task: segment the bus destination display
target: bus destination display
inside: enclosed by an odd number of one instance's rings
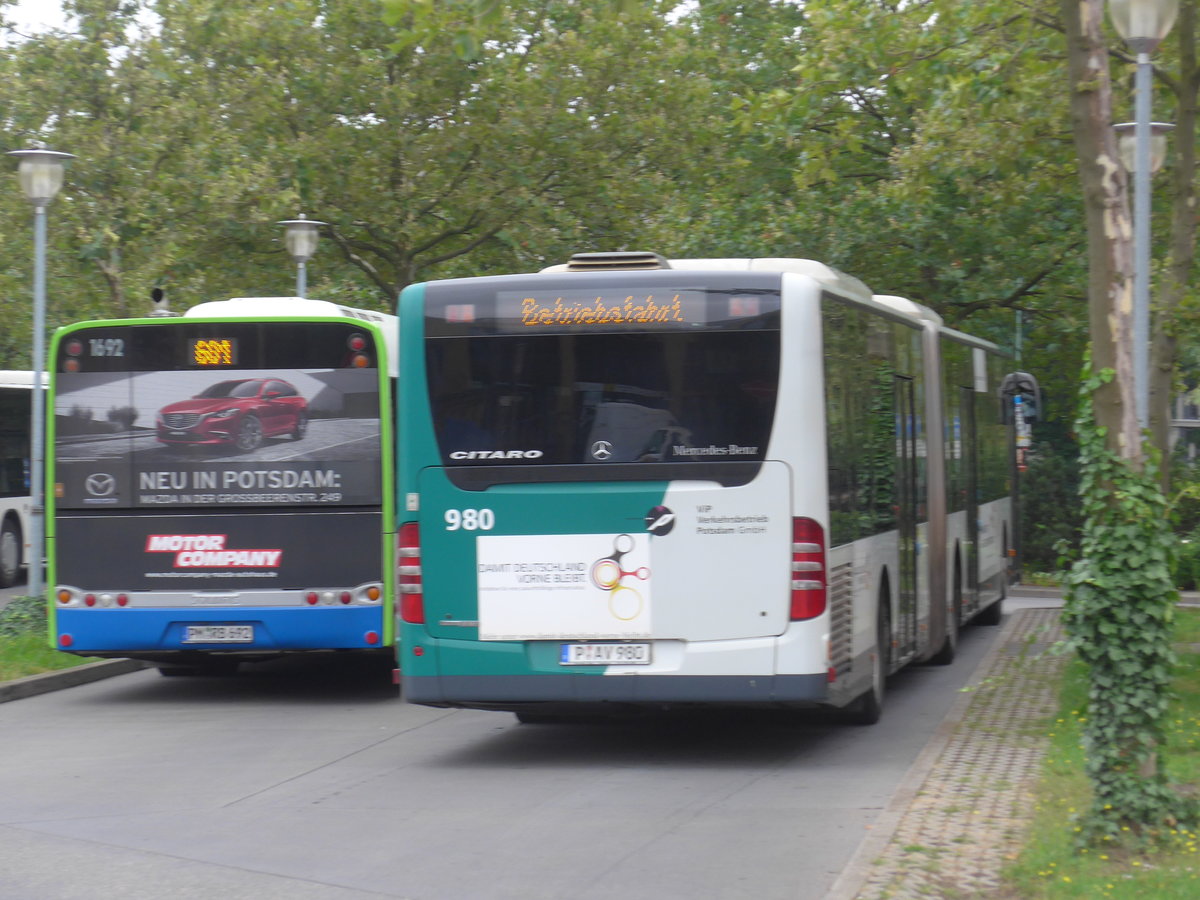
[[[188,339],[188,356],[190,365],[209,368],[236,365],[238,361],[238,344],[235,338]]]

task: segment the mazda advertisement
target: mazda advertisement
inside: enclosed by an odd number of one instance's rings
[[[59,508],[157,508],[316,507],[372,505],[381,501],[381,466],[378,371],[374,369],[325,369],[58,373],[55,400],[55,500]]]

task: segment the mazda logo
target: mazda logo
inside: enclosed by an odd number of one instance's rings
[[[613,452],[612,446],[610,442],[603,440],[599,440],[592,445],[591,452],[593,457],[598,460],[605,460],[611,457]]]
[[[85,485],[88,492],[94,496],[102,497],[111,495],[116,490],[116,480],[114,476],[106,473],[94,473],[86,477]]]

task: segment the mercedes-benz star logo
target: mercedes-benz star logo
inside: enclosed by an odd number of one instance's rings
[[[611,457],[613,452],[611,443],[605,440],[598,440],[592,445],[591,452],[593,457],[598,460],[605,460]]]
[[[114,476],[106,473],[95,473],[87,476],[85,483],[88,492],[94,496],[103,497],[111,495],[115,491],[116,485],[116,480]]]

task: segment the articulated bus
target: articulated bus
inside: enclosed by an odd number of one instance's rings
[[[1015,518],[1010,495],[1012,435],[1000,408],[1005,359],[994,344],[946,328],[935,313],[903,298],[874,296],[861,282],[814,261],[791,259],[664,259],[656,254],[583,254],[536,274],[467,278],[412,285],[400,297],[401,372],[397,422],[406,446],[398,461],[400,652],[405,697],[419,704],[515,711],[521,721],[549,721],[567,715],[703,704],[774,708],[840,708],[845,719],[872,724],[881,714],[887,676],[910,662],[950,663],[964,622],[999,622]]]
[[[30,521],[31,401],[34,374],[30,371],[0,370],[0,587],[9,587],[17,583],[30,552]]]
[[[238,663],[293,651],[332,650],[387,651],[394,645],[393,381],[396,356],[394,317],[301,298],[238,298],[196,305],[181,317],[84,322],[58,330],[52,343],[48,472],[51,642],[61,650],[88,656],[141,658],[158,664],[165,675],[236,670]]]

